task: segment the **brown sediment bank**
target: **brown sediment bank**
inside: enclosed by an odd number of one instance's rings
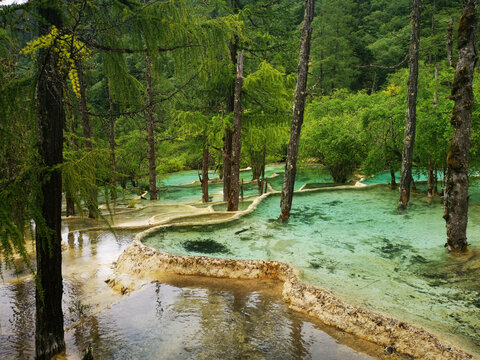
[[[386,347],[395,352],[408,355],[416,359],[474,359],[474,357],[456,348],[420,327],[346,303],[325,290],[302,282],[296,269],[287,263],[275,261],[253,260],[238,260],[191,256],[176,256],[164,253],[144,245],[137,239],[126,248],[115,264],[114,273],[106,280],[110,286],[124,294],[139,287],[145,282],[157,279],[166,273],[182,275],[194,275],[238,279],[276,279],[283,282],[283,297],[291,309],[306,313],[319,319],[326,324],[333,326],[361,338]]]

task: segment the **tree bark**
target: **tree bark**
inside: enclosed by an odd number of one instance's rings
[[[477,28],[476,0],[462,0],[462,13],[458,30],[458,42],[459,56],[450,98],[455,101],[451,122],[454,129],[454,136],[450,142],[450,151],[447,157],[447,178],[445,186],[444,203],[444,218],[446,222],[447,242],[446,247],[451,251],[464,251],[468,246],[466,234],[469,198],[468,193],[468,166],[471,135],[471,122],[474,97],[472,86],[475,66],[477,59],[476,32]]]
[[[230,189],[227,208],[228,211],[237,211],[239,202],[239,182],[240,164],[241,142],[242,118],[242,98],[243,76],[243,51],[238,53],[237,58],[237,67],[234,94],[234,119],[233,128],[234,126],[232,141],[232,156]]]
[[[231,185],[231,178],[232,166],[231,162],[232,156],[232,151],[233,131],[228,125],[225,131],[223,151],[224,164],[223,173],[223,199],[227,202],[229,197]],[[226,113],[228,114],[234,111],[234,91],[235,85],[233,81],[227,89],[226,100]],[[229,46],[230,56],[232,64],[237,65],[237,39],[235,39],[230,42]],[[232,5],[235,12],[237,8],[235,2]]]
[[[58,166],[63,160],[63,128],[65,121],[65,113],[63,105],[63,80],[58,67],[58,55],[52,48],[48,49],[44,48],[40,50],[37,62],[38,75],[35,94],[37,120],[39,135],[38,149],[41,161],[41,172],[40,177],[42,181],[41,190],[38,197],[38,202],[42,217],[36,224],[35,235],[36,251],[37,278],[35,299],[36,305],[35,358],[40,359],[48,359],[65,349],[63,322],[62,299],[63,287],[62,282],[61,225],[62,179]],[[61,16],[59,10],[53,6],[42,7],[43,4],[39,6],[40,24],[40,36],[49,33],[51,24],[62,29]]]
[[[157,200],[156,173],[156,160],[155,151],[154,130],[153,97],[153,91],[151,73],[151,59],[148,53],[145,58],[146,62],[145,75],[147,87],[147,135],[148,151],[149,173],[149,184],[150,200]]]
[[[290,133],[290,138],[287,150],[287,154],[284,179],[282,190],[280,218],[284,220],[288,219],[290,215],[296,172],[296,168],[301,129],[303,121],[306,95],[306,90],[311,37],[312,33],[312,23],[314,15],[314,8],[315,0],[305,0],[304,20],[301,37],[300,50],[297,81],[292,112],[292,119]]]
[[[408,84],[407,105],[402,161],[400,189],[400,194],[398,204],[398,209],[406,209],[410,198],[410,191],[411,181],[413,152],[415,139],[416,121],[417,84],[418,82],[418,65],[419,51],[421,11],[421,0],[413,0],[413,5],[411,17],[411,32],[409,56],[410,67]]]
[[[208,188],[208,183],[209,179],[208,175],[209,159],[209,149],[207,145],[203,150],[202,174],[201,184],[202,186],[202,203],[208,203],[209,199]]]

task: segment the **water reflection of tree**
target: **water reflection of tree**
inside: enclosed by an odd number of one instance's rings
[[[11,285],[12,297],[11,305],[13,314],[11,319],[9,319],[14,335],[12,342],[14,350],[18,359],[23,359],[32,357],[34,350],[34,340],[35,330],[33,325],[35,317],[35,296],[34,298],[35,291],[33,281],[23,281]]]
[[[281,300],[265,293],[240,289],[202,289],[202,292],[193,290],[183,293],[191,299],[177,303],[178,311],[188,311],[199,315],[199,330],[193,335],[194,339],[186,340],[193,346],[189,350],[201,359],[220,358],[256,358],[264,356],[283,358],[289,356],[302,358],[307,354],[302,337],[302,321],[291,314]]]

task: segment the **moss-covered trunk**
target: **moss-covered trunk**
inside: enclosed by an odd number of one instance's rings
[[[305,0],[304,20],[301,37],[300,50],[298,69],[298,73],[293,105],[289,144],[288,143],[284,180],[282,189],[280,217],[285,220],[289,218],[293,196],[294,187],[296,172],[296,168],[301,128],[303,122],[306,94],[306,90],[311,37],[312,33],[312,23],[314,15],[314,10],[315,0]]]
[[[42,167],[40,175],[42,182],[38,202],[42,217],[37,220],[35,235],[37,272],[36,302],[35,343],[35,355],[37,359],[48,359],[65,349],[63,322],[62,301],[63,287],[62,283],[61,226],[62,177],[58,166],[63,161],[63,128],[65,121],[65,114],[63,104],[63,80],[58,68],[57,54],[53,49],[44,48],[40,51],[37,61],[38,76],[35,95],[39,138],[38,149]],[[40,23],[40,35],[48,34],[52,25],[62,29],[62,23],[59,10],[52,3],[49,7],[39,7]]]
[[[476,0],[462,0],[462,13],[458,30],[458,44],[459,56],[450,98],[455,101],[451,122],[454,129],[454,136],[450,142],[450,151],[447,157],[447,171],[444,198],[444,217],[446,221],[447,243],[447,249],[454,251],[461,251],[467,248],[467,238],[466,233],[468,218],[468,206],[469,202],[468,191],[468,166],[471,135],[471,122],[474,97],[472,86],[475,66],[477,59],[476,33],[477,29]]]
[[[416,120],[417,89],[418,79],[418,68],[419,50],[420,34],[421,0],[414,0],[411,16],[411,31],[409,57],[410,68],[409,73],[407,101],[407,107],[405,125],[404,142],[403,146],[399,200],[398,203],[398,209],[406,209],[410,198],[410,192],[412,172],[413,153],[415,140]]]

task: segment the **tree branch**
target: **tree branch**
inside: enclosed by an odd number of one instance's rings
[[[401,62],[395,65],[391,66],[384,66],[372,64],[366,65],[359,65],[356,67],[361,68],[371,68],[390,69],[394,69],[398,68],[404,64],[409,58],[409,54],[407,53],[404,58]]]
[[[125,53],[129,54],[138,53],[142,53],[147,52],[147,49],[140,49],[120,48],[116,48],[108,46],[92,41],[82,39],[82,41],[90,46],[100,50],[116,53]],[[203,48],[218,45],[224,43],[220,41],[221,42],[216,42],[209,44],[187,44],[174,46],[166,48],[157,47],[158,52],[165,52],[188,48],[201,47]]]
[[[273,0],[268,3],[261,5],[262,8],[267,8],[276,4],[280,1],[278,0]]]

